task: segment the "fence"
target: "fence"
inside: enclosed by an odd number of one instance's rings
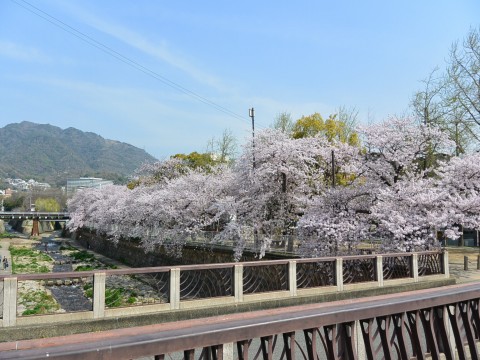
[[[242,249],[258,253],[268,243],[266,251],[281,253],[299,253],[299,248],[301,243],[315,243],[320,239],[316,236],[300,236],[296,233],[288,235],[269,233],[263,233],[255,234],[253,228],[245,226],[241,229],[242,245]],[[210,247],[214,246],[234,248],[239,244],[230,237],[220,239],[216,238],[222,233],[217,231],[197,231],[187,234],[181,233],[182,240],[187,244],[193,246]],[[129,231],[133,228],[129,225],[125,225],[114,224],[108,226],[107,233],[112,234],[154,239],[156,241],[160,240],[164,244],[176,243],[170,238],[175,235],[166,233],[159,229],[149,228],[143,233],[130,234]],[[348,251],[351,254],[370,252],[370,253],[379,251],[383,240],[370,233],[367,240],[358,234],[355,238],[363,241],[354,241],[351,249],[347,244],[345,247],[340,247],[339,251]],[[99,230],[94,222],[86,222],[84,230],[95,232]],[[418,248],[414,251],[422,251],[424,248]],[[335,255],[344,255],[342,252]],[[104,232],[100,231],[100,236]]]
[[[42,343],[38,341],[0,344],[0,359],[35,359],[39,358],[60,359],[133,359],[151,356],[156,360],[173,359],[237,359],[242,360],[255,359],[297,359],[312,360],[317,359],[340,360],[363,359],[373,360],[382,359],[479,359],[478,343],[480,336],[480,284],[465,284],[434,289],[367,298],[354,302],[336,302],[298,307],[276,311],[263,311],[247,316],[233,316],[227,319],[215,318],[204,321],[188,321],[129,329],[116,330],[80,336],[51,339]]]
[[[1,325],[5,327],[20,325],[39,324],[53,321],[50,317],[55,316],[55,321],[65,321],[106,318],[179,309],[189,309],[220,304],[234,304],[269,299],[278,299],[362,288],[386,286],[435,278],[449,277],[448,252],[424,252],[420,253],[409,253],[266,261],[126,269],[78,272],[15,275],[0,277],[3,282],[3,298]],[[56,298],[65,300],[54,302],[52,295]]]

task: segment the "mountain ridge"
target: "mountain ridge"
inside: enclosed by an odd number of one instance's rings
[[[46,182],[56,185],[64,185],[67,178],[72,178],[84,176],[92,176],[101,177],[119,182],[126,182],[127,178],[143,163],[157,161],[154,157],[143,150],[127,143],[108,139],[92,132],[84,132],[78,129],[71,127],[64,129],[48,124],[39,124],[28,121],[17,123],[12,123],[0,128],[0,178],[19,178],[28,179],[32,178],[38,181]]]

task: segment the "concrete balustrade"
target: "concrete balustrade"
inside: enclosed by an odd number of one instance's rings
[[[3,284],[3,308],[1,326],[5,327],[52,322],[52,317],[66,321],[82,319],[98,319],[182,309],[191,309],[208,306],[244,303],[248,302],[290,298],[359,289],[381,287],[449,277],[447,252],[429,252],[424,253],[369,255],[328,258],[287,260],[276,260],[257,262],[234,263],[187,266],[109,270],[90,272],[36,274],[8,276],[0,277]],[[32,280],[42,281],[45,285],[51,279],[84,278],[93,278],[93,311],[33,316],[17,316],[17,292],[19,281]],[[168,287],[166,303],[149,305],[145,304],[119,308],[107,308],[105,304],[105,293],[108,276],[145,276],[164,272]],[[203,294],[199,297],[181,298],[182,287],[181,278],[182,271],[188,271],[194,276],[198,267],[198,273],[226,269],[231,272],[231,286],[230,295],[220,296],[211,296]],[[298,283],[300,267],[304,263],[322,264],[335,263],[333,275],[334,284],[319,285],[300,288]],[[261,284],[268,284],[268,281],[287,281],[282,285],[270,289],[259,286],[245,294],[245,286],[251,286],[245,283],[245,272],[247,267],[254,267],[254,276],[263,277]],[[359,281],[353,280],[349,283],[344,283],[344,276],[348,276],[352,269],[365,267],[365,264],[370,265],[369,269]],[[393,276],[384,273],[384,261],[390,258],[390,265],[399,263],[401,268],[407,276],[403,276],[398,272]],[[276,266],[273,275],[263,267]],[[425,264],[419,264],[419,260],[422,255]],[[363,280],[368,274],[371,280]],[[420,265],[424,275],[419,274]],[[314,272],[308,276],[317,276]],[[349,279],[358,279],[354,275]]]

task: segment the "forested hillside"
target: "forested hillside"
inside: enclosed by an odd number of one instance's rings
[[[47,124],[38,124],[25,121],[20,123],[10,124],[0,129],[0,178],[12,178],[33,179],[57,185],[65,184],[67,178],[83,176],[99,176],[119,182],[125,181],[132,172],[144,162],[157,160],[143,150],[122,142],[105,139],[99,135],[89,132],[84,132],[74,128],[63,129]]]

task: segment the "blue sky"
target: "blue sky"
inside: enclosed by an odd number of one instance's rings
[[[470,28],[480,26],[480,2],[476,0],[308,1],[243,1],[63,0],[0,0],[0,127],[25,120],[97,133],[105,138],[130,143],[161,159],[173,154],[205,150],[209,139],[220,136],[228,128],[241,143],[251,134],[251,125],[247,110],[254,106],[256,129],[268,127],[280,112],[289,112],[294,119],[317,112],[326,117],[340,106],[355,107],[360,111],[360,121],[380,121],[389,115],[407,113],[413,93],[422,88],[421,81],[437,66],[443,69],[452,43],[465,37]],[[97,42],[95,47],[71,34],[73,29]],[[122,61],[97,48],[104,46],[115,53]],[[68,33],[53,24],[59,21],[70,28]],[[153,77],[137,69],[141,65],[144,71],[156,73]],[[178,85],[195,96],[175,89]]]

